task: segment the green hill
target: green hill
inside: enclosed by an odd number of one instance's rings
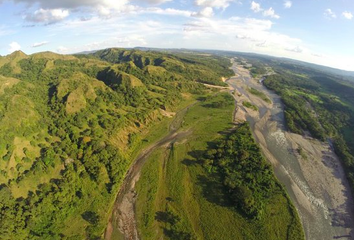
[[[108,49],[89,55],[68,56],[48,52],[30,55],[19,52],[0,58],[0,229],[1,239],[93,239],[100,238],[104,232],[117,191],[130,164],[140,149],[164,133],[156,130],[156,134],[148,134],[150,129],[157,128],[162,122],[171,121],[161,111],[177,111],[180,104],[208,90],[195,78],[200,72],[215,84],[222,84],[220,78],[230,75],[229,71],[220,71],[229,67],[229,60],[217,61],[212,57],[202,58],[192,63],[171,54],[114,49]]]

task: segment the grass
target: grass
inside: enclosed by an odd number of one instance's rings
[[[60,172],[64,169],[64,165],[60,162],[55,162],[56,166],[54,168],[50,167],[48,169],[45,174],[30,174],[28,177],[27,175],[25,181],[21,181],[17,184],[11,184],[10,188],[13,196],[16,198],[24,197],[25,199],[28,195],[28,192],[31,191],[33,192],[37,190],[38,185],[46,183],[49,183],[51,179],[60,179],[61,177]]]
[[[181,139],[167,147],[161,147],[152,153],[142,170],[140,179],[136,186],[138,196],[136,206],[136,211],[140,236],[144,239],[181,239],[181,236],[203,239],[303,239],[301,225],[297,214],[285,192],[281,191],[270,197],[265,208],[264,218],[260,220],[248,220],[232,206],[223,188],[219,178],[208,173],[205,168],[200,165],[196,159],[214,141],[231,128],[231,118],[233,110],[233,100],[227,101],[227,105],[222,108],[210,108],[208,104],[224,98],[223,93],[209,98],[206,102],[199,103],[189,109],[185,116],[181,130],[191,130],[192,134],[185,139]]]
[[[66,105],[66,111],[68,114],[72,114],[78,112],[82,109],[86,107],[86,99],[81,89],[78,89],[73,91],[68,95]]]
[[[263,100],[268,103],[271,103],[271,100],[262,92],[256,89],[252,88],[247,88],[247,91],[252,94],[256,96],[257,96]]]
[[[180,231],[196,229],[199,234],[204,233],[198,223],[199,205],[196,201],[193,196],[195,186],[190,184],[193,180],[189,173],[187,165],[181,165],[182,160],[180,156],[187,156],[190,149],[187,145],[178,142],[168,149],[161,148],[154,152],[150,157],[146,165],[143,169],[142,176],[146,176],[148,180],[146,181],[147,185],[144,184],[145,181],[139,181],[137,188],[139,195],[137,210],[139,215],[138,219],[146,226],[144,234],[141,236],[146,236],[146,239],[157,239],[163,235],[162,228],[169,228],[169,223],[165,222],[155,222],[155,216],[156,212],[172,212],[180,217],[181,213],[178,205],[183,205],[189,214],[183,214],[179,223]],[[216,133],[223,130],[225,125],[230,123],[233,107],[233,103],[231,100],[229,105],[222,109],[204,107],[205,103],[199,103],[188,110],[182,124],[182,130],[193,129],[194,133],[192,137],[201,137],[206,138],[208,133],[203,130],[209,122],[208,120],[213,119],[214,124],[210,124],[210,130]],[[212,103],[221,99],[219,95],[208,100]],[[170,196],[172,201],[166,200]],[[156,229],[160,230],[156,236]],[[205,141],[202,147],[206,148]],[[211,109],[206,114],[206,109]],[[231,114],[221,114],[226,112]],[[202,122],[202,117],[206,117]],[[181,183],[177,185],[173,183]],[[195,131],[199,132],[197,135]]]
[[[298,154],[303,158],[301,159],[307,160],[308,158],[308,157],[304,150],[299,146],[299,148],[297,150]]]
[[[144,86],[144,85],[141,81],[141,80],[134,76],[129,74],[122,73],[122,80],[123,82],[127,82],[129,84],[133,87]]]
[[[322,104],[323,102],[319,96],[312,94],[308,93],[298,90],[292,90],[293,92],[297,94],[308,98],[315,102]]]
[[[20,80],[14,78],[10,78],[6,77],[0,75],[0,95],[4,93],[6,88],[10,88],[18,83]]]
[[[138,142],[131,150],[130,158],[133,160],[137,157],[141,150],[162,138],[163,137],[168,134],[171,122],[173,122],[173,118],[169,118],[165,117],[160,121],[158,121],[150,126],[145,132],[141,133],[140,137],[141,141],[138,141]],[[184,101],[180,102],[177,109],[172,109],[177,112],[181,109],[182,109],[195,102],[196,102],[197,95],[192,97],[186,97]]]
[[[259,110],[257,106],[252,104],[253,103],[251,103],[247,101],[244,101],[242,102],[243,106],[244,106],[251,109],[255,111],[258,111]]]
[[[0,120],[0,123],[3,128],[3,131],[10,129],[17,129],[21,127],[27,126],[27,127],[31,126],[35,126],[40,117],[34,109],[34,105],[32,101],[27,97],[20,95],[14,95],[11,99],[8,104],[7,110],[4,115]]]

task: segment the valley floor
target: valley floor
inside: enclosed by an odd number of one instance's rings
[[[250,76],[248,70],[234,64],[233,68],[237,75],[227,82],[235,89],[234,95],[238,108],[235,118],[241,120],[247,120],[252,123],[254,135],[267,159],[271,161],[278,178],[286,187],[289,194],[297,208],[301,218],[307,239],[330,239],[337,238],[352,239],[353,235],[353,205],[353,200],[347,180],[342,166],[329,143],[324,143],[310,137],[294,134],[284,130],[283,107],[279,96],[269,91],[261,84]],[[263,92],[271,99],[273,103],[266,103],[256,96],[249,93],[247,88],[254,88]],[[247,108],[242,105],[245,100],[257,106],[258,111]]]
[[[285,192],[283,191],[273,195],[266,204],[264,218],[257,220],[251,220],[235,209],[223,187],[220,177],[207,171],[198,160],[206,149],[214,144],[215,140],[227,134],[233,127],[232,114],[234,110],[234,101],[230,101],[226,106],[218,108],[210,107],[211,103],[221,97],[228,96],[229,93],[221,93],[215,96],[209,96],[205,102],[199,102],[185,113],[182,124],[179,131],[183,132],[188,131],[190,134],[161,146],[151,153],[141,171],[140,179],[135,185],[137,197],[135,209],[140,239],[302,239],[301,232],[301,226],[297,214]]]
[[[120,228],[109,227],[110,232],[105,239],[290,239],[301,239],[301,234],[291,238],[290,231],[301,232],[301,227],[297,214],[299,213],[305,233],[306,239],[316,239],[351,238],[353,223],[353,201],[344,172],[339,160],[328,143],[321,142],[307,136],[302,136],[285,131],[284,123],[283,108],[280,98],[250,76],[249,71],[234,64],[233,68],[236,76],[227,81],[232,90],[224,89],[224,93],[210,95],[202,101],[198,101],[176,114],[169,129],[167,137],[146,149],[137,159],[138,166],[131,169],[118,199],[112,224]],[[198,160],[206,149],[214,144],[216,140],[228,133],[233,126],[247,120],[252,128],[253,134],[263,153],[272,164],[278,179],[285,186],[290,197],[284,192],[271,197],[265,209],[266,218],[256,221],[247,219],[235,209],[226,195],[220,177],[209,173]],[[232,102],[222,107],[212,107],[212,103],[227,95],[231,90],[237,107]],[[249,89],[255,89],[266,94],[263,96]],[[296,211],[290,200],[296,205]],[[112,233],[116,238],[109,238]]]

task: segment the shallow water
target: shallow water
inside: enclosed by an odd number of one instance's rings
[[[348,229],[331,223],[335,221],[330,215],[331,201],[324,196],[320,199],[315,196],[305,179],[297,159],[288,141],[285,136],[284,117],[284,108],[279,96],[262,85],[254,81],[249,77],[241,74],[234,65],[233,70],[242,77],[231,78],[228,82],[234,89],[247,96],[249,94],[235,82],[241,79],[248,86],[259,90],[265,93],[274,104],[271,110],[271,115],[270,119],[260,130],[265,139],[267,148],[279,163],[274,169],[276,175],[280,182],[285,186],[288,193],[298,211],[305,231],[306,239],[314,240],[331,239],[352,239],[348,234]],[[305,209],[297,199],[294,189],[295,184],[306,197],[311,206],[311,212]],[[260,118],[247,115],[247,120],[250,124],[254,133],[256,123],[268,112],[268,107],[259,107]]]

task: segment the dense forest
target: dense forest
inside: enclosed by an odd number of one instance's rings
[[[202,160],[205,167],[211,172],[216,172],[221,175],[222,182],[228,193],[231,200],[235,205],[236,209],[240,210],[250,219],[261,219],[264,214],[264,208],[269,198],[277,193],[283,193],[283,189],[276,179],[271,166],[262,155],[260,150],[253,137],[248,122],[246,122],[236,126],[232,133],[228,135],[223,139],[218,141],[215,145],[208,149]]]
[[[100,239],[105,228],[116,193],[133,158],[144,142],[148,141],[146,134],[150,127],[157,124],[165,118],[164,111],[177,111],[180,102],[187,96],[202,94],[206,90],[202,83],[224,85],[220,78],[232,75],[227,58],[209,55],[159,53],[147,51],[116,49],[108,49],[86,55],[64,56],[48,52],[30,55],[26,55],[19,51],[5,57],[0,57],[0,239]]]
[[[288,60],[249,55],[244,57],[253,65],[263,70],[269,67],[273,69],[274,74],[267,76],[263,83],[267,87],[273,90],[280,95],[285,107],[284,112],[287,126],[289,130],[295,133],[311,136],[322,141],[329,141],[344,164],[347,175],[352,188],[354,191],[354,85],[352,78],[344,75],[339,75],[338,71],[317,66],[308,65]]]

